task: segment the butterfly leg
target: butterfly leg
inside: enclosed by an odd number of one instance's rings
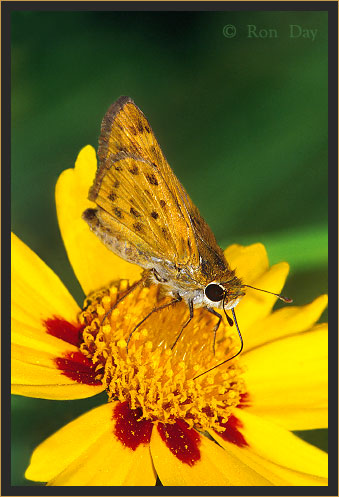
[[[167,303],[155,308],[146,315],[135,327],[131,332],[128,337],[126,344],[126,349],[128,354],[128,346],[130,341],[133,334],[150,316],[154,313],[171,306],[178,302],[182,301],[181,297],[178,296],[177,298],[168,303]]]
[[[153,267],[150,271],[154,276],[157,281],[161,283],[163,283],[167,282],[167,280],[161,277]]]
[[[206,307],[206,310],[212,314],[218,317],[218,321],[213,330],[214,334],[213,343],[213,353],[215,356],[215,352],[216,334],[222,320],[222,316],[212,308],[210,308]]]
[[[181,330],[171,348],[172,351],[178,341],[184,329],[189,323],[192,320],[193,316],[193,301],[189,299],[188,304],[190,314],[189,318],[184,324],[181,329]]]
[[[131,285],[131,286],[128,290],[121,298],[117,298],[117,300],[113,306],[106,312],[101,322],[101,326],[103,325],[105,320],[112,312],[122,300],[123,300],[136,288],[145,281],[146,277],[142,277],[141,279]]]

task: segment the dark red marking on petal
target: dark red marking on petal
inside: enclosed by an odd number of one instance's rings
[[[167,424],[159,423],[157,429],[162,439],[173,454],[182,462],[192,466],[198,461],[200,460],[201,456],[199,448],[201,437],[199,433],[194,429],[189,429],[187,424],[182,420],[176,420],[175,424]]]
[[[248,446],[249,445],[243,435],[238,429],[243,427],[243,423],[237,418],[232,414],[228,419],[226,423],[221,422],[221,417],[219,423],[222,427],[226,428],[224,432],[217,432],[219,436],[225,440],[234,444],[240,447]]]
[[[103,383],[99,380],[95,378],[99,373],[95,369],[95,365],[86,357],[79,351],[66,353],[64,357],[59,357],[54,360],[59,370],[61,370],[64,375],[73,380],[79,383],[90,385],[100,385]]]
[[[76,346],[80,346],[82,336],[82,332],[85,326],[77,323],[71,323],[65,319],[54,316],[53,318],[49,318],[43,321],[46,328],[46,332],[51,335],[64,341]]]
[[[114,410],[113,419],[115,419],[115,424],[114,433],[121,443],[134,451],[141,444],[149,444],[150,441],[153,424],[150,420],[146,420],[140,419],[142,415],[142,411],[141,408],[133,409],[130,408],[127,401],[122,403],[117,404]]]
[[[239,408],[243,408],[250,407],[251,403],[250,400],[250,396],[248,392],[244,392],[246,393],[240,394],[240,398],[239,403],[237,406]]]

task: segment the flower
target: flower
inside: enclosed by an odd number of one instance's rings
[[[13,234],[12,239],[12,393],[54,400],[86,398],[107,390],[108,402],[82,415],[52,435],[35,449],[25,476],[30,480],[46,482],[50,485],[154,485],[158,474],[163,485],[235,486],[278,485],[327,485],[327,454],[300,439],[290,431],[327,427],[327,346],[327,324],[315,324],[327,304],[327,296],[322,296],[304,307],[286,307],[271,313],[276,298],[250,289],[235,310],[246,347],[239,357],[206,374],[199,375],[236,351],[239,344],[232,328],[225,324],[219,327],[215,355],[213,351],[213,327],[215,318],[201,309],[195,310],[193,319],[171,351],[172,346],[188,311],[184,302],[155,313],[131,335],[135,327],[162,300],[157,286],[145,287],[138,285],[128,294],[129,289],[140,277],[141,269],[120,259],[103,246],[81,219],[81,214],[91,203],[85,199],[97,166],[93,147],[86,147],[80,152],[75,168],[63,172],[56,186],[56,203],[61,232],[70,261],[86,296],[81,310],[60,280],[46,264]],[[287,264],[281,263],[269,268],[266,252],[260,243],[247,247],[232,245],[224,252],[228,261],[246,283],[277,292],[281,290],[288,272]]]

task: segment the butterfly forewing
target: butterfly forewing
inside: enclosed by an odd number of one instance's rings
[[[194,233],[194,229],[188,208],[191,202],[186,202],[181,185],[168,164],[159,146],[149,123],[143,114],[130,98],[122,97],[111,106],[103,120],[99,142],[99,168],[89,198],[97,203],[99,207],[109,213],[124,230],[123,234],[127,242],[138,243],[138,248],[152,256],[165,258],[175,264],[195,266],[199,266],[199,253]]]
[[[122,156],[118,154],[114,160],[106,159],[112,165],[103,176],[97,180],[92,190],[91,197],[95,197],[95,203],[121,225],[121,232],[125,227],[125,238],[140,250],[152,256],[177,262],[178,256],[178,232],[175,238],[173,228],[171,231],[171,223],[182,228],[185,232],[181,239],[187,239],[188,231],[181,213],[176,207],[175,203],[162,177],[151,163],[141,159],[128,156]],[[169,212],[171,217],[171,222],[168,222]],[[186,254],[187,259],[190,254]]]

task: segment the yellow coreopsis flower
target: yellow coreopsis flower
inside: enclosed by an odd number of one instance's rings
[[[56,199],[59,224],[69,258],[86,296],[84,306],[81,310],[57,276],[16,236],[12,235],[12,390],[15,394],[55,400],[85,398],[107,390],[108,402],[79,417],[52,435],[35,449],[26,473],[28,479],[55,485],[154,485],[158,475],[163,485],[245,486],[268,485],[327,485],[327,454],[300,439],[290,431],[327,427],[327,324],[315,324],[327,304],[327,296],[321,296],[305,307],[287,307],[271,313],[276,297],[249,290],[237,307],[237,315],[245,345],[243,353],[237,358],[202,376],[196,377],[222,360],[238,346],[233,330],[225,324],[220,326],[215,357],[212,348],[213,317],[202,309],[195,310],[194,317],[173,350],[171,346],[187,312],[186,304],[181,303],[152,317],[132,335],[127,354],[126,341],[132,330],[159,301],[158,287],[137,288],[114,306],[141,274],[141,269],[113,255],[90,231],[80,215],[90,204],[87,194],[96,170],[95,150],[88,146],[80,152],[75,168],[64,171],[57,184]],[[269,268],[265,247],[258,244],[249,247],[231,246],[225,252],[227,260],[241,278],[249,284],[279,292],[287,276],[288,266],[284,262]]]

